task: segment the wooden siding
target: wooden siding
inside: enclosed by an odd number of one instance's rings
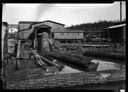
[[[24,31],[19,32],[19,39],[27,39],[29,35],[33,32],[34,28],[29,29]]]
[[[32,23],[20,23],[19,26],[19,32],[21,30],[28,29],[29,29],[29,28]]]
[[[84,34],[82,33],[54,33],[54,39],[83,39],[84,38]]]
[[[25,23],[27,24],[23,23],[20,23],[19,25],[19,35],[19,39],[27,39],[29,35],[33,32],[35,27],[38,26],[45,25],[51,27],[51,33],[53,29],[54,30],[58,30],[61,31],[65,28],[63,27],[65,26],[61,25],[51,22],[44,22],[42,23],[38,23],[31,26],[31,28],[30,27],[31,23]],[[20,31],[20,30],[24,30],[22,31]],[[28,28],[29,28],[31,29],[27,29]]]
[[[15,42],[14,38],[10,38],[9,40],[8,38],[8,53],[14,53],[15,46]]]

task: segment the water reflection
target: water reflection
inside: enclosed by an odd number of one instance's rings
[[[59,73],[62,74],[73,73],[84,72],[76,69],[74,69],[70,67],[65,65],[65,68]]]
[[[90,62],[99,62],[99,66],[97,67],[97,71],[101,71],[110,70],[120,70],[121,65],[119,64],[107,61],[99,60],[94,59]]]

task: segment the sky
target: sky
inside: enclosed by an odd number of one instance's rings
[[[5,21],[9,23],[10,24],[18,24],[19,21],[42,21],[49,20],[57,22],[64,24],[65,24],[66,28],[68,26],[85,23],[90,22],[96,22],[100,20],[109,20],[107,21],[114,20],[120,20],[120,3],[118,2],[113,2],[115,3],[107,4],[103,3],[103,4],[94,3],[88,4],[89,3],[73,4],[58,4],[60,3],[55,4],[49,3],[51,4],[46,3],[42,3],[28,4],[29,3],[25,4],[15,3],[16,4],[10,3],[5,3],[5,5],[3,5],[2,17],[2,21]],[[122,9],[122,17],[123,19],[126,18],[126,9],[125,2],[123,2]]]

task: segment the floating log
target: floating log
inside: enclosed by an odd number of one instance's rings
[[[67,55],[72,56],[76,58],[85,60],[90,59],[90,58],[83,56],[85,55],[76,54],[66,53]]]
[[[90,58],[83,58],[85,59],[81,58],[83,59],[77,58],[75,57],[68,53],[69,54],[65,53],[61,53],[51,52],[52,53],[48,53],[47,55],[57,59],[58,60],[72,64],[86,68],[87,68],[89,63],[91,60]]]
[[[117,53],[109,53],[103,52],[91,51],[87,51],[82,54],[85,56],[91,56],[100,57],[114,59],[121,60],[125,60],[126,59],[126,55],[125,54]]]

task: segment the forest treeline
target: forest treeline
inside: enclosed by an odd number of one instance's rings
[[[119,20],[113,21],[106,21],[108,20],[101,21],[100,19],[100,21],[92,23],[85,23],[77,25],[73,25],[69,27],[66,28],[69,29],[78,30],[89,31],[97,31],[102,30],[108,27],[116,24],[120,22]]]

